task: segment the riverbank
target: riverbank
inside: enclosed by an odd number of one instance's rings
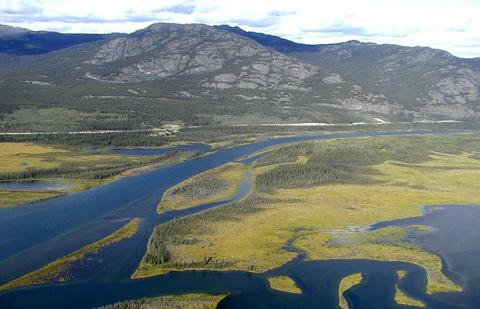
[[[6,284],[0,286],[0,291],[15,288],[32,285],[36,285],[57,282],[66,282],[71,280],[68,268],[70,265],[84,258],[89,254],[93,254],[97,252],[102,248],[118,242],[124,239],[132,237],[139,229],[140,220],[137,218],[131,220],[118,230],[104,238],[68,255],[48,264],[36,271],[27,274]]]
[[[67,147],[49,146],[24,143],[0,143],[0,181],[18,184],[16,189],[0,189],[0,207],[10,207],[47,199],[70,193],[79,192],[114,181],[122,177],[190,159],[198,155],[196,152],[163,153],[158,156],[136,156],[106,153],[89,152]],[[56,182],[59,186],[38,190],[29,188],[28,181]],[[21,183],[26,183],[23,189]]]
[[[395,137],[356,138],[330,141],[300,143],[280,147],[252,164],[263,171],[256,176],[255,189],[250,196],[239,202],[203,213],[160,225],[151,237],[146,255],[134,276],[143,277],[175,270],[202,269],[262,272],[278,267],[293,259],[297,255],[284,249],[286,242],[294,236],[293,245],[306,253],[306,258],[311,260],[338,259],[368,259],[412,262],[426,268],[428,275],[427,292],[432,293],[459,291],[463,289],[442,273],[442,262],[439,256],[435,255],[408,241],[408,234],[425,232],[424,228],[389,228],[373,232],[357,231],[352,227],[366,226],[373,222],[420,216],[419,205],[442,204],[480,204],[479,188],[480,162],[472,154],[479,148],[480,140],[472,135],[461,136]]]

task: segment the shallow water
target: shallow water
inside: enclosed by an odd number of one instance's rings
[[[4,182],[0,182],[0,190],[26,191],[62,191],[66,189],[69,185],[68,183],[60,181],[50,181],[36,180],[32,181],[26,181]]]
[[[92,263],[92,272],[78,270],[78,277],[86,282],[25,288],[0,294],[0,308],[7,308],[40,308],[61,308],[68,303],[70,307],[86,308],[120,300],[173,293],[196,292],[233,293],[220,306],[237,307],[259,305],[286,307],[310,305],[309,307],[331,307],[336,300],[335,286],[341,273],[356,267],[368,275],[364,286],[352,290],[350,299],[354,305],[386,308],[394,306],[388,293],[395,282],[392,273],[399,267],[409,268],[412,294],[440,308],[444,308],[442,301],[426,296],[424,292],[425,274],[420,268],[405,263],[385,263],[370,261],[349,261],[307,262],[296,260],[275,271],[288,273],[306,289],[302,297],[268,290],[264,275],[253,275],[240,272],[183,272],[142,280],[128,280],[144,253],[148,238],[155,226],[169,220],[221,205],[229,201],[207,204],[192,209],[168,212],[161,215],[156,214],[156,206],[166,189],[197,174],[229,162],[238,160],[264,148],[282,143],[310,140],[367,136],[405,135],[405,132],[362,132],[307,136],[285,137],[219,150],[209,155],[137,175],[126,177],[105,185],[82,192],[24,206],[0,210],[0,283],[6,282],[108,235],[134,217],[142,218],[139,232],[132,239],[104,248],[100,256],[104,263]],[[248,178],[233,200],[239,198],[248,192]],[[450,132],[415,131],[407,134],[450,134]],[[317,281],[310,290],[308,283],[315,281],[313,275]],[[379,297],[386,301],[374,301]],[[383,290],[382,296],[375,292]]]
[[[373,229],[389,226],[402,226],[418,224],[432,227],[431,231],[425,235],[419,234],[410,240],[417,243],[427,250],[435,253],[441,256],[444,262],[444,272],[453,280],[465,287],[465,292],[461,294],[456,294],[448,295],[444,297],[466,308],[480,308],[480,205],[463,206],[455,205],[439,205],[424,207],[424,215],[420,217],[379,223],[372,226]]]
[[[156,156],[161,155],[168,152],[179,151],[198,151],[207,152],[212,150],[211,146],[206,144],[196,143],[188,144],[168,147],[158,148],[119,148],[113,149],[109,151],[110,153],[126,155],[145,156]]]

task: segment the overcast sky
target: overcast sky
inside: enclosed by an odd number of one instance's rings
[[[301,43],[332,43],[356,39],[356,40],[380,43],[392,43],[411,46],[419,45],[445,49],[458,56],[467,57],[480,57],[480,0],[333,0],[327,1],[315,0],[240,0],[236,1],[204,0],[177,1],[171,0],[0,0],[0,23],[37,30],[48,30],[66,32],[106,33],[111,32],[132,32],[155,22],[222,24],[237,25],[247,30],[267,33],[281,36]]]

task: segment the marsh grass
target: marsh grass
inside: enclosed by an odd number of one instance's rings
[[[150,238],[146,253],[134,277],[143,277],[175,270],[192,269],[232,270],[237,269],[255,272],[263,272],[280,266],[296,257],[297,253],[285,250],[285,245],[289,239],[295,239],[292,245],[305,253],[307,259],[313,260],[334,259],[370,259],[388,261],[402,261],[414,263],[426,269],[428,277],[427,292],[432,293],[461,291],[463,289],[443,275],[441,258],[407,241],[409,233],[426,232],[418,227],[386,228],[373,232],[351,229],[366,226],[375,222],[420,216],[419,206],[439,204],[480,204],[480,161],[472,158],[471,153],[480,149],[480,138],[473,135],[459,136],[444,136],[357,138],[341,140],[310,142],[304,147],[286,146],[288,150],[280,150],[282,160],[271,159],[272,165],[257,164],[253,171],[257,178],[250,196],[241,201],[177,220],[158,226]],[[325,167],[345,173],[345,177],[324,179],[320,167]],[[288,179],[268,176],[273,181],[263,181],[263,177],[285,171],[285,166],[292,177]],[[284,162],[285,153],[296,153],[288,156],[288,162]]]
[[[406,273],[405,271],[397,271],[397,282],[395,288],[396,289],[394,298],[396,303],[402,305],[410,306],[418,308],[424,308],[426,307],[424,303],[416,299],[411,297],[403,292],[399,287],[399,284],[401,280],[405,277]]]
[[[64,282],[72,280],[74,278],[69,274],[68,269],[69,265],[84,258],[87,254],[94,253],[104,247],[121,241],[124,239],[132,237],[138,230],[141,219],[135,218],[113,233],[105,237],[70,254],[56,260],[35,271],[26,274],[5,284],[0,286],[0,291],[24,286],[42,284],[53,282]]]
[[[151,298],[142,298],[142,299],[119,302],[96,308],[99,309],[144,309],[151,308],[174,309],[180,308],[191,309],[215,309],[219,303],[226,295],[193,294],[185,294],[183,295],[170,295]]]
[[[105,183],[125,174],[151,167],[173,163],[200,155],[200,153],[192,152],[170,152],[156,157],[115,155],[106,153],[96,153],[84,151],[79,151],[73,148],[22,143],[0,143],[0,181],[16,181],[46,179],[58,181],[67,180],[73,184],[60,191],[12,191],[0,190],[0,207],[6,207],[24,204],[57,196],[67,192],[75,192],[85,190]]]
[[[234,195],[238,190],[247,170],[246,166],[240,163],[229,163],[186,180],[175,186],[165,191],[160,202],[157,207],[157,212],[161,213],[168,210],[175,210],[188,208],[204,204],[228,199]]]
[[[302,294],[302,291],[290,277],[286,276],[275,276],[273,277],[268,277],[268,282],[270,286],[272,289],[284,292],[296,294]]]
[[[353,287],[361,283],[363,279],[363,275],[360,273],[356,273],[343,278],[342,279],[339,284],[338,293],[339,303],[339,307],[342,309],[349,309],[349,304],[343,294]]]

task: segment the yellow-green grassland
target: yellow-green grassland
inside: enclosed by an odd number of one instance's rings
[[[145,298],[137,300],[133,300],[116,303],[98,308],[99,309],[124,309],[122,308],[137,309],[155,308],[162,309],[176,309],[180,308],[185,309],[216,309],[219,302],[227,295],[192,294],[185,294],[183,295],[170,295],[151,298]]]
[[[193,153],[182,153],[171,156],[167,154],[156,157],[119,155],[115,154],[83,151],[72,148],[40,145],[28,143],[0,143],[0,182],[12,182],[36,180],[41,181],[49,180],[65,184],[59,188],[37,191],[0,189],[0,208],[24,204],[57,196],[70,192],[76,192],[100,185],[113,180],[120,176],[154,166],[176,162],[188,158]]]
[[[101,248],[118,242],[124,239],[132,237],[138,231],[140,220],[136,218],[131,220],[118,230],[102,239],[99,240],[76,251],[50,263],[35,271],[25,274],[25,275],[0,286],[0,291],[24,286],[42,284],[53,282],[64,282],[69,281],[72,279],[68,271],[69,265],[83,258],[88,254],[95,253]]]
[[[339,307],[342,309],[349,309],[348,303],[345,297],[344,298],[344,293],[353,287],[361,283],[363,279],[363,275],[360,273],[356,273],[343,278],[342,279],[339,284],[338,294],[339,302]]]
[[[406,273],[405,271],[397,271],[397,277],[396,290],[394,299],[397,304],[411,306],[411,307],[424,308],[426,307],[424,303],[416,299],[409,296],[400,290],[399,286],[399,282],[405,277]]]
[[[241,182],[245,175],[245,166],[240,163],[230,163],[220,167],[203,173],[199,175],[184,181],[177,185],[165,191],[161,200],[157,208],[158,214],[170,210],[176,210],[188,208],[200,205],[206,203],[218,201],[227,199],[235,194],[239,187]]]
[[[284,292],[296,294],[302,294],[302,291],[290,277],[286,276],[273,276],[267,278],[270,286],[272,289]]]
[[[426,269],[428,277],[427,292],[431,293],[459,291],[463,289],[442,274],[442,261],[439,257],[408,241],[407,233],[425,233],[429,231],[422,226],[390,227],[373,231],[363,228],[375,222],[421,216],[420,206],[440,204],[480,204],[480,160],[472,154],[480,150],[480,138],[473,135],[439,136],[422,136],[356,138],[298,143],[279,147],[251,165],[255,178],[250,195],[240,201],[158,226],[151,236],[146,253],[133,277],[145,277],[176,270],[199,269],[224,270],[239,270],[262,272],[279,267],[299,254],[284,247],[293,238],[292,245],[310,260],[349,259],[369,259],[387,261],[401,261],[414,263]]]

